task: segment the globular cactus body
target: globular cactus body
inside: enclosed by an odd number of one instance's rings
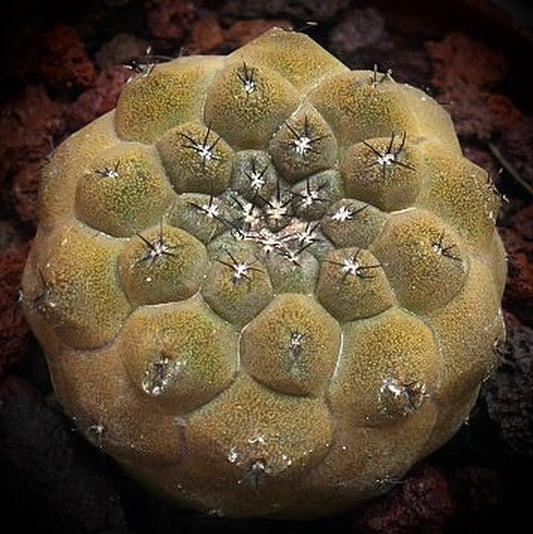
[[[484,171],[463,157],[448,114],[426,94],[377,72],[351,71],[303,34],[274,29],[226,57],[183,57],[147,70],[125,86],[116,109],[93,122],[62,144],[44,170],[41,194],[41,222],[23,277],[25,313],[47,356],[58,400],[84,433],[119,462],[131,474],[171,500],[194,508],[236,517],[256,516],[309,518],[339,511],[384,491],[417,461],[445,442],[469,415],[481,382],[494,364],[493,344],[504,335],[500,304],[506,272],[503,247],[494,226],[499,201]]]

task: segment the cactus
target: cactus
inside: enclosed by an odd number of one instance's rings
[[[311,518],[340,511],[386,490],[416,462],[448,440],[465,420],[476,399],[480,384],[495,365],[494,344],[505,335],[500,304],[506,273],[505,254],[494,224],[500,202],[486,172],[464,158],[448,114],[423,92],[375,71],[351,71],[304,34],[273,29],[226,57],[184,57],[141,69],[124,88],[116,108],[65,140],[43,171],[40,225],[23,276],[25,315],[45,351],[58,400],[84,434],[134,477],[174,503],[233,517]]]

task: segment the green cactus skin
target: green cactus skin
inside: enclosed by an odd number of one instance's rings
[[[495,366],[494,344],[505,335],[500,305],[506,274],[505,252],[494,226],[500,200],[484,171],[464,158],[448,114],[426,94],[376,71],[351,71],[304,34],[273,29],[226,57],[182,57],[138,74],[124,87],[117,108],[68,138],[43,170],[40,226],[23,275],[24,311],[46,354],[57,397],[85,435],[120,463],[125,470],[170,501],[203,511],[232,517],[313,518],[340,511],[385,491],[420,459],[442,445],[459,428],[474,404],[481,382]]]

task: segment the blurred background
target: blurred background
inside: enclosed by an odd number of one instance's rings
[[[267,532],[273,528],[294,534],[318,527],[360,533],[461,532],[531,532],[531,482],[533,478],[533,281],[533,141],[532,10],[529,2],[497,0],[404,1],[314,0],[78,0],[3,0],[0,9],[0,496],[1,521],[10,532],[153,534],[172,532]],[[21,273],[37,223],[37,195],[41,165],[61,140],[115,106],[118,95],[132,72],[123,66],[150,50],[161,55],[227,54],[274,25],[303,30],[353,69],[392,69],[394,79],[423,89],[450,111],[466,156],[486,169],[503,196],[498,226],[508,254],[509,275],[504,301],[509,342],[499,350],[500,368],[483,386],[480,398],[468,421],[447,445],[419,464],[384,496],[342,515],[308,523],[233,521],[172,508],[158,501],[123,475],[114,463],[80,437],[55,401],[43,355],[27,326],[17,301]]]

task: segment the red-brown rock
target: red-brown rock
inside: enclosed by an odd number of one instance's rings
[[[498,94],[492,93],[491,88],[503,79],[506,71],[506,62],[502,53],[487,46],[483,43],[460,33],[450,33],[442,42],[426,42],[426,47],[433,64],[433,76],[431,82],[440,93],[440,100],[450,101],[449,109],[459,135],[476,137],[485,140],[490,138],[494,132],[500,132],[517,122],[521,117],[521,113],[508,97]]]
[[[185,37],[190,30],[197,15],[197,12],[203,2],[200,0],[145,0],[144,4],[148,27],[154,37],[165,39],[181,39]]]
[[[381,500],[365,509],[357,524],[364,533],[385,534],[420,532],[441,532],[454,514],[457,506],[453,498],[449,483],[443,473],[436,468],[426,465],[409,476],[404,483],[400,484]]]
[[[36,223],[38,218],[38,193],[41,174],[41,164],[37,162],[23,163],[15,174],[13,179],[12,192],[13,203],[21,221]]]
[[[129,33],[120,33],[104,43],[95,55],[95,61],[100,69],[105,69],[112,66],[121,65],[147,53],[149,46],[149,42]]]
[[[64,114],[67,127],[71,131],[75,131],[80,128],[89,123],[101,115],[109,111],[115,107],[122,88],[132,73],[122,66],[117,65],[108,67],[98,74],[94,86],[82,93],[75,103],[64,106]]]
[[[0,117],[0,159],[9,161],[11,165],[19,161],[31,161],[38,160],[49,154],[52,148],[54,137],[58,136],[62,130],[63,124],[59,107],[55,102],[50,99],[43,85],[28,85],[21,94],[6,104]]]
[[[88,56],[83,43],[75,29],[65,25],[57,25],[46,35],[43,45],[44,49],[40,67],[41,76],[52,86],[58,88],[87,87],[93,84],[96,76],[94,65]]]
[[[0,250],[0,379],[4,376],[7,369],[12,365],[23,360],[28,350],[31,337],[30,331],[23,314],[22,309],[17,303],[17,299],[21,276],[29,249],[28,243],[14,247],[10,247],[5,251]]]
[[[501,228],[500,231],[509,259],[508,263],[509,269],[507,283],[505,291],[503,303],[505,308],[511,311],[525,324],[530,326],[533,325],[533,242],[527,240],[514,229],[506,228]]]
[[[195,24],[192,29],[190,42],[186,45],[185,49],[186,55],[206,54],[215,52],[225,41],[224,33],[215,16],[210,16],[199,19]]]

